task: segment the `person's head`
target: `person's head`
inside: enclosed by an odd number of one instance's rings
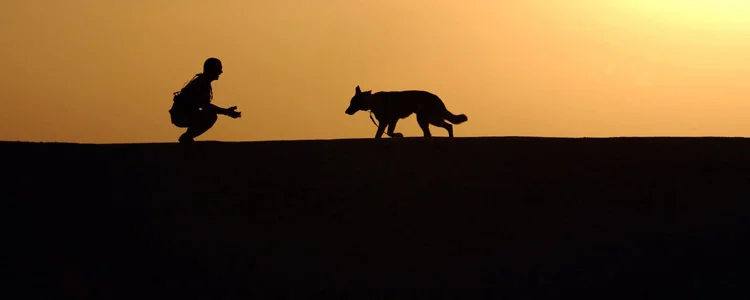
[[[220,77],[218,76],[223,73],[221,61],[217,58],[212,57],[205,60],[203,67],[203,75],[208,77],[208,78],[212,80],[216,80]]]

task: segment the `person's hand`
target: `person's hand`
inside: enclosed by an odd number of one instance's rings
[[[237,107],[235,106],[231,106],[233,107],[228,108],[226,114],[228,116],[233,118],[237,118],[241,117],[241,112],[236,111]]]

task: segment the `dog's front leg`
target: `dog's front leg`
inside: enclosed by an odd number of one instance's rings
[[[378,126],[378,128],[375,137],[377,139],[381,138],[388,124],[387,122],[382,122],[382,120]]]

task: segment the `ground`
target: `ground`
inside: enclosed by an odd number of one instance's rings
[[[589,296],[599,299],[663,299],[669,296],[705,296],[712,299],[745,292],[750,207],[750,138],[619,138],[585,139],[498,137],[494,138],[418,138],[224,143],[203,141],[189,147],[175,143],[99,145],[54,143],[0,143],[6,158],[4,199],[8,236],[4,247],[11,252],[12,286],[28,293],[76,293],[99,299],[161,299],[356,298],[500,298],[506,296],[544,299]]]

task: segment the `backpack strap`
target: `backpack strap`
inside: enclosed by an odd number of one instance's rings
[[[201,75],[203,74],[201,73],[197,73],[199,74],[194,75],[191,79],[186,82],[180,90],[173,93],[173,94],[175,97],[179,95],[189,83],[193,81]]]

